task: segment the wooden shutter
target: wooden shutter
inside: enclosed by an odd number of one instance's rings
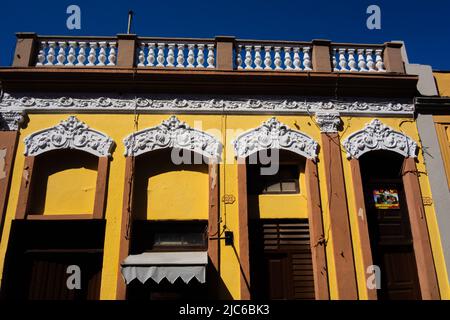
[[[257,237],[262,241],[265,263],[267,267],[266,274],[267,279],[259,279],[259,281],[269,281],[269,297],[277,298],[282,294],[279,292],[285,292],[285,299],[315,299],[314,283],[311,251],[310,246],[310,238],[308,221],[303,219],[289,220],[280,219],[276,220],[269,220],[263,219],[257,222],[257,229],[253,241],[258,241]],[[281,272],[287,273],[278,276],[279,281],[284,283],[276,286],[272,285],[274,276]],[[284,266],[282,272],[279,266]],[[278,267],[274,269],[270,266],[275,266]],[[277,264],[273,263],[277,260]]]

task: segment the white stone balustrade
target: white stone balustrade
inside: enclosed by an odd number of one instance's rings
[[[140,41],[137,50],[137,67],[179,68],[201,68],[210,69],[215,68],[216,55],[215,44],[211,43],[188,43],[164,42]]]
[[[332,48],[331,59],[334,72],[386,72],[383,59],[383,48],[352,48],[340,46],[336,46]]]
[[[291,71],[312,71],[312,62],[311,60],[312,46],[299,46],[291,45],[287,46],[279,45],[267,45],[263,44],[259,45],[253,45],[240,43],[235,46],[235,68],[239,70]]]
[[[50,67],[54,66],[63,67],[94,67],[115,66],[117,59],[117,42],[104,40],[98,41],[81,41],[72,40],[68,41],[40,41],[39,51],[37,58],[36,66],[43,67]]]

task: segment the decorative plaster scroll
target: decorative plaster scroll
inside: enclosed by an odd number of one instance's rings
[[[338,112],[317,112],[316,115],[316,122],[320,128],[321,132],[330,133],[334,133],[338,132],[338,128],[341,123],[341,121],[340,116]]]
[[[343,141],[343,145],[347,152],[347,157],[358,159],[363,154],[370,151],[379,150],[387,150],[396,152],[406,157],[411,157],[415,158],[416,156],[417,143],[409,137],[402,133],[396,131],[385,125],[378,119],[374,119],[364,127],[365,128],[350,135]]]
[[[5,112],[0,112],[0,130],[3,131],[16,131],[18,130],[20,125],[23,121],[24,120],[23,113],[22,111],[7,111]]]
[[[220,159],[222,148],[221,143],[211,135],[205,132],[195,129],[189,127],[185,122],[181,122],[176,116],[172,116],[167,120],[163,121],[160,125],[142,130],[136,133],[131,134],[124,139],[125,151],[125,156],[137,156],[155,150],[169,148],[175,148],[191,150],[200,154],[208,158]]]
[[[290,129],[284,124],[279,122],[274,116],[267,121],[262,123],[262,125],[240,135],[233,143],[235,151],[237,157],[244,158],[256,152],[267,149],[281,149],[288,150],[310,159],[316,159],[318,143],[305,134],[301,132]]]
[[[100,157],[103,156],[109,156],[114,143],[113,140],[104,134],[95,130],[90,129],[86,124],[80,121],[75,116],[71,116],[66,120],[62,121],[57,125],[53,127],[33,133],[25,138],[25,155],[30,156],[35,156],[51,150],[62,149],[75,149],[84,151]]]
[[[387,101],[375,100],[359,101],[355,99],[348,98],[348,100],[337,101],[324,97],[304,97],[288,100],[272,97],[257,98],[196,96],[180,95],[175,96],[159,95],[134,97],[125,95],[121,96],[101,96],[90,94],[86,94],[74,96],[45,96],[37,94],[30,96],[6,94],[0,104],[0,108],[24,110],[28,112],[133,112],[137,109],[141,113],[149,112],[154,113],[256,113],[313,114],[317,112],[338,112],[342,115],[413,115],[415,106],[402,100],[391,100]]]

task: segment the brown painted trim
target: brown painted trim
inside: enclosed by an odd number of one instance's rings
[[[33,33],[16,33],[17,40],[16,45],[12,67],[28,67],[33,65],[36,60],[37,56],[36,55],[38,50],[37,41],[37,34]]]
[[[233,52],[234,43],[235,39],[234,37],[227,37],[219,36],[215,38],[216,44],[216,66],[217,70],[224,70],[229,71],[234,69]]]
[[[331,41],[329,40],[324,40],[316,39],[312,41],[313,46],[312,53],[312,58],[313,70],[317,72],[333,72],[332,68],[330,51]]]
[[[4,149],[6,153],[4,160],[4,167],[0,169],[4,173],[2,179],[0,179],[0,238],[1,236],[8,202],[10,187],[11,180],[12,176],[14,163],[18,140],[18,131],[0,131],[0,149]]]
[[[327,267],[325,241],[320,196],[319,182],[316,163],[313,160],[307,159],[305,171],[306,177],[306,183],[308,202],[308,215],[310,234],[310,238],[314,276],[315,296],[317,300],[329,300],[328,274]]]
[[[50,215],[34,214],[28,213],[26,219],[29,220],[86,220],[93,219],[93,215],[89,214],[66,214]]]
[[[348,211],[343,170],[339,135],[336,133],[322,133],[321,136],[327,187],[331,234],[333,241],[334,256],[337,279],[337,289],[339,299],[350,300],[358,299],[356,278]]]
[[[405,74],[405,68],[403,58],[401,53],[401,49],[403,45],[402,43],[385,42],[384,57],[384,61],[387,72],[393,72],[401,74]]]
[[[135,65],[136,51],[136,40],[137,36],[133,34],[118,34],[117,37],[117,67],[126,67],[130,68]]]
[[[355,212],[356,214],[355,219],[357,219],[360,239],[359,247],[360,245],[362,252],[362,257],[364,268],[365,280],[367,276],[366,272],[369,266],[373,265],[373,261],[371,247],[369,232],[364,195],[364,191],[360,167],[359,160],[355,159],[350,159],[350,166],[352,175],[353,185],[353,191],[355,199]],[[377,300],[377,292],[376,288],[370,290],[366,284],[366,289],[369,300]]]
[[[55,220],[66,219],[70,220],[81,219],[103,219],[106,203],[107,185],[108,179],[109,161],[109,157],[98,157],[98,164],[95,196],[93,214],[54,215],[45,215],[28,213],[28,209],[30,204],[30,197],[32,189],[34,168],[35,164],[35,157],[25,157],[25,161],[24,166],[21,185],[19,193],[19,198],[16,213],[16,219],[45,220]]]
[[[151,93],[183,93],[190,94],[207,92],[211,94],[263,94],[309,95],[340,96],[409,97],[413,98],[416,93],[416,88],[418,77],[414,75],[400,75],[389,73],[366,73],[294,72],[241,71],[237,70],[230,71],[210,70],[186,70],[182,68],[165,69],[139,68],[82,68],[53,67],[49,68],[0,68],[0,76],[2,80],[4,89],[9,92],[24,91],[30,92],[57,91],[64,91],[64,94],[83,91],[92,92],[116,92],[116,90]]]
[[[99,157],[98,160],[97,177],[96,186],[96,190],[94,203],[93,216],[92,214],[93,219],[104,219],[104,213],[106,208],[107,188],[108,187],[109,159],[108,157]]]
[[[19,192],[19,196],[18,201],[15,218],[18,219],[24,219],[26,218],[30,200],[31,190],[33,178],[34,171],[35,157],[33,156],[26,156],[25,158],[20,189]]]
[[[208,229],[208,255],[213,269],[214,267],[214,272],[217,276],[210,280],[215,282],[209,285],[213,286],[213,291],[217,291],[218,287],[218,278],[220,275],[220,240],[216,239],[220,236],[219,207],[219,165],[213,161],[208,164],[209,178],[209,206]]]
[[[240,159],[239,157],[237,167],[238,173],[237,177],[238,187],[238,201],[239,223],[239,249],[240,273],[240,295],[241,300],[250,300],[250,268],[249,245],[248,216],[247,184],[247,176],[246,163],[245,159]]]
[[[428,231],[427,223],[424,209],[422,201],[422,196],[418,176],[418,172],[414,158],[405,158],[402,172],[404,188],[406,197],[412,233],[414,250],[416,259],[419,281],[423,300],[436,300],[440,299],[439,289],[436,272]]]
[[[126,300],[126,285],[120,271],[120,265],[123,260],[128,256],[129,252],[129,232],[131,229],[130,222],[131,224],[132,206],[133,174],[135,158],[133,157],[126,157],[125,176],[124,183],[123,204],[121,221],[120,242],[120,246],[118,266],[119,269],[117,277],[117,281],[116,300]]]

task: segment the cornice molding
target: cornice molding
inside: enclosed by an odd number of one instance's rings
[[[131,134],[124,139],[125,151],[125,156],[138,156],[145,153],[159,149],[172,148],[190,150],[198,153],[207,158],[219,160],[221,155],[222,147],[221,143],[211,135],[205,132],[192,128],[184,122],[180,121],[176,116],[171,116],[168,120],[164,120],[160,125],[144,129],[135,133]]]
[[[85,94],[58,96],[45,96],[37,94],[24,95],[10,94],[6,93],[0,104],[0,110],[16,110],[36,113],[59,112],[72,112],[131,113],[136,110],[141,113],[238,113],[249,114],[253,113],[290,114],[305,114],[310,115],[319,112],[338,112],[342,115],[412,116],[414,112],[414,105],[403,100],[359,100],[357,98],[338,101],[325,97],[303,97],[288,99],[281,99],[277,97],[257,97],[249,98],[226,96],[191,96],[183,95],[169,96],[159,95],[135,97],[114,95],[108,96]]]
[[[106,135],[98,131],[91,129],[84,123],[80,121],[74,116],[69,116],[68,120],[63,120],[56,126],[32,133],[24,139],[25,146],[25,150],[24,154],[27,156],[36,156],[48,151],[60,149],[75,149],[87,152],[99,157],[111,155],[111,151],[114,143],[113,140]]]
[[[317,155],[318,143],[307,135],[301,132],[293,130],[284,124],[279,122],[274,116],[267,121],[262,123],[262,125],[256,128],[250,130],[240,135],[233,143],[236,156],[240,158],[245,158],[259,151],[269,149],[282,149],[294,152],[309,159],[316,159]]]
[[[17,131],[24,120],[24,113],[21,111],[8,111],[4,112],[0,112],[0,131]]]
[[[326,133],[337,133],[341,122],[340,116],[339,112],[326,112],[320,111],[322,112],[318,112],[315,114],[316,120],[316,122],[319,127],[321,132]]]
[[[349,135],[342,143],[347,152],[347,157],[357,159],[366,152],[377,150],[387,150],[396,152],[406,157],[416,157],[417,143],[412,139],[403,133],[397,131],[387,126],[377,119],[374,119],[361,130],[355,132]]]

